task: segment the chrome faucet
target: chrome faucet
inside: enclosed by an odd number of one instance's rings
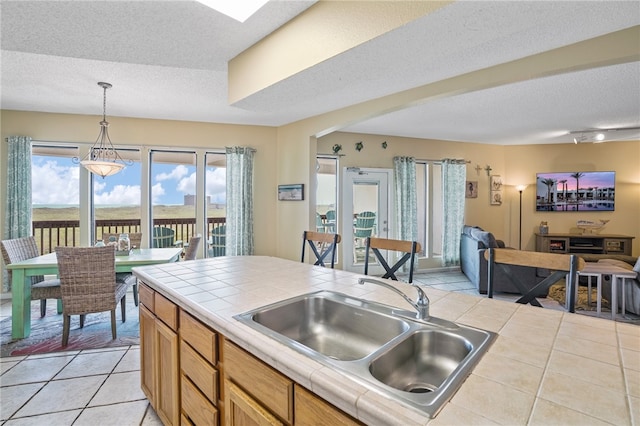
[[[395,292],[404,298],[417,312],[417,318],[419,319],[426,320],[430,318],[429,311],[429,307],[430,301],[422,289],[418,286],[412,285],[418,292],[418,298],[414,303],[405,293],[391,285],[379,280],[368,278],[359,278],[358,284],[362,284],[369,283],[379,285],[389,289]]]

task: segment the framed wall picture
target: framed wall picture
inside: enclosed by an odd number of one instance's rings
[[[304,198],[304,184],[289,184],[287,185],[278,185],[278,200],[285,201],[302,201]]]
[[[502,205],[502,188],[503,184],[502,181],[501,176],[497,175],[490,175],[490,205]]]
[[[478,181],[466,181],[465,192],[465,198],[477,198],[478,194]]]

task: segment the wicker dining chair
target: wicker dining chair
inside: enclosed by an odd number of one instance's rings
[[[197,253],[202,237],[199,233],[198,235],[191,237],[185,251],[185,254],[183,260],[187,261],[190,260],[195,260],[197,256]]]
[[[2,253],[3,259],[6,265],[40,256],[36,240],[31,236],[1,241],[0,246]],[[51,279],[45,280],[43,275],[29,277],[31,280],[31,300],[40,300],[40,313],[43,318],[46,314],[46,305],[47,299],[61,299],[60,284],[60,279]],[[8,270],[10,279],[11,279],[11,271]]]
[[[138,285],[136,276],[128,272],[116,273],[116,281],[120,283],[124,283],[132,287],[132,292],[135,306],[139,306]],[[141,232],[136,232],[134,233],[128,233],[130,241],[131,249],[140,249],[143,236]],[[118,241],[120,234],[118,233],[103,233],[102,235],[103,241],[105,245],[113,241]]]
[[[119,300],[121,305],[122,322],[126,321],[126,298],[127,284],[115,282],[115,247],[111,246],[104,247],[56,247],[57,258],[63,307],[63,325],[62,346],[67,346],[70,329],[70,315],[80,315],[80,328],[83,328],[85,315],[91,313],[97,313],[107,311],[111,311],[111,321],[112,337],[116,340],[116,308]]]

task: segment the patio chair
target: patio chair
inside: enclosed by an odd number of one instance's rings
[[[195,260],[197,256],[197,253],[202,237],[199,233],[198,235],[191,237],[185,251],[184,260],[186,261],[191,260]]]
[[[67,346],[70,329],[70,315],[80,315],[80,328],[83,328],[86,314],[111,311],[111,322],[112,338],[116,340],[116,308],[119,301],[121,305],[122,322],[126,321],[126,298],[127,284],[115,282],[115,247],[111,246],[103,247],[55,247],[61,284],[61,291],[63,307],[63,324],[62,347]]]
[[[2,252],[3,259],[6,265],[40,256],[36,240],[31,236],[1,241],[0,247]],[[45,280],[43,275],[29,277],[31,280],[31,300],[40,300],[40,313],[43,318],[46,314],[46,305],[47,299],[61,299],[60,284],[60,279],[53,279]],[[12,271],[8,271],[10,280]]]
[[[331,268],[334,268],[337,245],[341,240],[340,234],[334,234],[322,232],[304,231],[303,236],[301,262],[304,262],[305,254],[305,249],[306,243],[308,243],[316,257],[315,265],[321,266],[325,267],[325,258],[329,255],[331,255]]]
[[[154,248],[170,248],[174,246],[175,232],[173,229],[165,227],[153,227],[152,246]]]
[[[357,249],[364,249],[365,245],[365,241],[367,237],[372,237],[375,233],[375,229],[376,213],[369,211],[364,211],[356,215],[353,231],[354,243],[353,247],[354,249],[354,263],[357,259]]]
[[[116,273],[116,281],[120,283],[124,283],[131,287],[135,306],[139,306],[138,285],[136,276],[131,273],[125,272],[120,273]],[[128,233],[130,240],[131,248],[141,248],[142,233]],[[105,244],[106,244],[112,241],[118,241],[120,234],[118,233],[103,233],[102,237]]]
[[[320,214],[316,212],[316,232],[325,232],[325,224]]]
[[[225,256],[226,252],[226,225],[221,225],[214,228],[211,232],[211,244],[209,250],[209,256],[214,257]]]
[[[371,250],[378,261],[385,271],[381,278],[387,278],[398,281],[398,279],[395,274],[399,269],[409,261],[409,272],[408,283],[412,283],[415,264],[415,255],[421,251],[421,245],[416,241],[408,241],[370,237],[366,237],[366,246],[364,274],[368,276],[369,262],[369,252]],[[404,253],[394,264],[390,266],[383,255],[381,254],[380,250],[384,250],[396,252]]]
[[[326,211],[325,232],[330,232],[335,233],[336,231],[336,211],[334,210],[330,210]]]

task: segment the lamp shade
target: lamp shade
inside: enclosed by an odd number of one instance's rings
[[[93,174],[99,175],[103,178],[117,173],[124,168],[124,164],[111,161],[88,160],[84,160],[79,163]]]

